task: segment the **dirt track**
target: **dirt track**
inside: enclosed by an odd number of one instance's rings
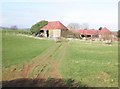
[[[16,70],[16,68],[10,69],[12,68],[9,68],[5,71],[7,72],[8,70],[8,75],[7,73],[3,76],[3,80],[8,80],[6,81],[10,80],[22,78],[26,78],[29,79],[29,78],[34,80],[43,79],[46,81],[51,78],[57,79],[61,79],[62,77],[58,70],[58,66],[59,62],[63,60],[66,48],[67,48],[67,42],[57,42],[59,43],[55,43],[54,45],[50,47],[41,54],[33,59],[29,62],[26,62],[20,70],[21,71]],[[58,50],[58,53],[56,58],[54,57],[53,57],[56,53]]]
[[[66,47],[67,43],[60,42],[62,43],[57,43],[48,49],[44,51],[41,55],[35,58],[29,63],[24,66],[21,72],[21,76],[22,74],[23,78],[27,78],[32,77],[33,79],[38,78],[42,78],[46,79],[50,77],[51,78],[61,78],[61,76],[58,71],[57,69],[58,63],[58,61],[62,60],[64,57],[65,50],[67,46]],[[60,51],[58,55],[58,58],[60,59],[55,59],[52,57],[55,53],[55,52],[59,50]],[[39,68],[41,68],[40,72],[39,69]],[[28,75],[32,74],[31,75],[31,76]],[[36,73],[34,72],[37,71]]]
[[[3,82],[2,80],[3,87],[77,87],[81,86],[83,87],[87,85],[79,85],[79,83],[72,79],[63,79],[60,73],[59,74],[58,66],[60,66],[61,61],[64,60],[64,55],[65,57],[66,50],[68,46],[68,42],[59,42],[57,43],[56,43],[52,46],[45,50],[44,52],[33,59],[31,61],[27,62],[21,67],[17,69],[17,66],[15,66],[12,68],[8,68],[4,70],[5,72],[3,74]]]

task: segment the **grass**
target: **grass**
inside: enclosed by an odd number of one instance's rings
[[[77,40],[79,41],[70,41],[66,43],[67,42],[56,43],[56,44],[60,46],[54,50],[52,53],[51,59],[54,59],[51,61],[55,61],[58,62],[58,70],[60,73],[63,79],[67,80],[69,80],[65,82],[69,85],[72,83],[72,80],[75,80],[79,82],[84,85],[91,87],[117,87],[118,85],[118,47],[117,42],[113,42],[111,46],[106,45],[101,42],[95,42],[81,41]],[[48,48],[52,45],[55,47],[55,42],[48,40],[41,40],[30,38],[19,36],[14,35],[12,31],[9,31],[7,35],[5,30],[4,32],[3,30],[3,44],[2,42],[3,47],[2,51],[3,59],[3,67],[8,67],[14,65],[15,65],[29,61],[35,57],[39,55],[44,52],[44,50]],[[38,66],[40,67],[37,67],[33,74],[36,76],[39,71],[40,73],[43,67],[42,66]],[[44,72],[42,73],[43,75],[48,71],[50,66],[48,64],[48,66]],[[33,72],[33,70],[31,70],[30,74],[29,72],[29,77],[32,77],[31,72]],[[64,55],[62,54],[63,52],[64,54]]]
[[[64,61],[61,61],[60,66],[59,64],[59,69],[64,78],[71,78],[81,82],[88,85],[88,86],[92,86],[94,87],[99,86],[97,87],[105,86],[103,87],[110,86],[117,86],[118,82],[118,52],[117,43],[113,43],[112,46],[110,46],[100,43],[102,42],[91,43],[74,41],[75,42],[70,42],[68,45],[64,59]]]
[[[14,35],[9,34],[9,31],[7,35],[6,32],[7,31],[3,31],[2,42],[3,47],[2,51],[3,55],[3,67],[8,67],[12,65],[18,64],[28,61],[37,56],[41,54],[44,50],[48,48],[55,43],[52,41],[45,40],[41,40],[30,38],[20,36]]]

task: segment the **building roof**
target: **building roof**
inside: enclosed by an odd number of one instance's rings
[[[82,35],[94,35],[98,34],[98,30],[91,29],[89,30],[84,30],[80,29],[82,30],[76,30],[76,32],[80,33]]]
[[[60,21],[53,21],[51,22],[47,22],[49,23],[42,28],[40,29],[45,30],[49,30],[62,29],[67,30],[67,26],[66,28]]]
[[[108,34],[112,34],[112,32],[108,29],[105,27],[99,31],[100,36],[101,35]]]

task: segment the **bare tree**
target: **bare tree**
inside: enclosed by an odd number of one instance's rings
[[[80,26],[81,29],[85,29],[85,30],[89,29],[89,24],[88,23],[84,23],[81,25]]]
[[[77,23],[70,23],[70,25],[69,23],[67,27],[71,30],[76,30],[80,29],[80,25]]]

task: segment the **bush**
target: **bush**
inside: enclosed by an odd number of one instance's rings
[[[40,27],[41,28],[48,24],[48,21],[43,20],[39,22],[38,22],[32,26],[30,30],[32,33],[33,34],[34,33],[38,33],[40,31]]]

